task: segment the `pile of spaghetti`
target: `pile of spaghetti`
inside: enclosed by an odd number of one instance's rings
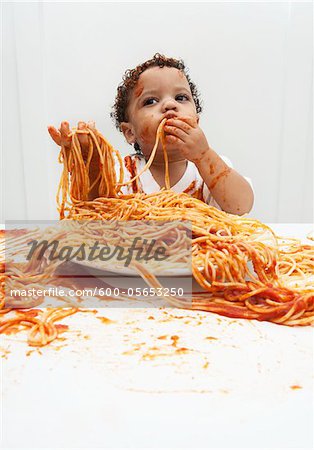
[[[314,262],[314,247],[302,244],[296,239],[281,239],[275,236],[271,229],[257,220],[228,214],[186,194],[173,192],[170,188],[167,155],[164,143],[163,121],[158,128],[155,145],[145,168],[127,183],[123,183],[124,176],[121,156],[99,132],[88,128],[84,131],[72,129],[71,149],[61,148],[59,161],[64,165],[58,192],[58,208],[62,221],[97,221],[99,225],[93,228],[98,237],[102,235],[101,222],[126,221],[186,221],[192,224],[192,273],[200,288],[193,295],[192,302],[174,297],[166,298],[174,306],[212,312],[230,317],[261,320],[288,325],[311,325],[314,318],[314,292],[313,288]],[[45,281],[45,285],[59,285],[61,280],[55,275],[58,263],[50,264],[43,258],[39,265],[30,261],[13,266],[2,264],[1,283],[2,287],[0,331],[29,329],[29,344],[34,345],[46,345],[58,335],[56,321],[77,311],[77,307],[46,310],[30,308],[40,305],[44,298],[30,299],[4,297],[4,285],[13,279],[22,285],[26,283],[39,286]],[[133,183],[140,177],[144,170],[148,170],[154,158],[160,141],[163,147],[166,168],[165,189],[150,195],[139,193],[126,195],[121,193],[122,186]],[[89,179],[89,166],[94,152],[98,152],[100,163],[99,176],[91,186]],[[160,287],[158,279],[139,263],[135,268],[151,287]],[[79,139],[79,133],[86,133],[89,140],[89,153],[83,157]],[[20,242],[22,248],[26,241],[24,235],[9,236],[13,243]],[[89,201],[89,194],[97,184],[99,197]],[[120,164],[120,171],[115,170],[116,164]]]

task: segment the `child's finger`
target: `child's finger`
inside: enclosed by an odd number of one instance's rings
[[[62,123],[61,121],[60,131],[62,136],[67,137],[70,132],[69,123],[67,121],[63,121]]]
[[[79,121],[78,124],[78,129],[81,130],[85,130],[86,128],[86,123],[83,121]]]
[[[83,146],[81,147],[87,148],[88,146],[88,139],[87,134],[79,134],[78,136],[80,144]],[[78,130],[87,130],[86,122],[80,121],[78,123]]]
[[[186,123],[192,127],[194,128],[198,126],[197,118],[189,116],[184,116],[186,117],[179,117],[179,121],[180,120]]]
[[[58,146],[62,145],[61,144],[61,135],[59,131],[53,126],[51,126],[51,125],[47,127],[49,133],[51,137]]]
[[[165,130],[167,126],[174,127],[178,128],[186,134],[188,134],[190,131],[192,127],[188,124],[182,120],[178,119],[168,119],[165,125]]]
[[[97,135],[96,131],[97,132],[96,128],[95,121],[90,121],[87,123],[87,127],[93,131],[96,135],[97,137]],[[97,139],[100,146],[101,143],[101,139],[99,137]]]
[[[183,141],[186,139],[187,135],[187,133],[181,129],[176,126],[171,126],[165,125],[164,130],[166,133],[177,137],[178,138]]]
[[[61,124],[59,131],[60,131],[61,137],[61,143],[67,148],[69,148],[70,147],[71,139],[69,136],[70,132],[69,124],[67,121],[63,121]]]
[[[166,143],[169,144],[177,144],[181,143],[182,145],[183,141],[177,137],[173,135],[166,135],[165,138]]]
[[[90,121],[87,123],[87,127],[91,129],[93,131],[95,131],[96,130],[95,121]]]

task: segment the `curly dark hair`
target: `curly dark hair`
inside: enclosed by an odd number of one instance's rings
[[[169,58],[163,55],[156,53],[152,58],[132,69],[127,70],[123,76],[123,80],[117,89],[117,93],[110,117],[114,120],[116,128],[121,131],[120,128],[120,123],[128,121],[127,110],[132,90],[136,85],[141,74],[149,68],[157,66],[162,67],[173,67],[178,69],[183,72],[189,84],[191,92],[196,108],[196,112],[198,113],[202,112],[202,108],[199,94],[195,84],[191,80],[188,74],[188,70],[185,65],[182,59],[178,60],[173,58]]]

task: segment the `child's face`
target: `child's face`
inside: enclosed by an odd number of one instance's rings
[[[137,142],[145,156],[149,155],[152,151],[156,136],[156,132],[159,124],[165,118],[189,116],[198,119],[195,105],[188,82],[184,74],[176,68],[164,67],[151,67],[141,74],[137,83],[131,94],[128,111],[129,122],[125,122],[121,124],[121,128],[127,140],[131,144]],[[167,144],[167,152],[171,159],[175,158],[178,153],[175,148],[175,144]],[[161,152],[161,144],[159,144],[156,159]]]

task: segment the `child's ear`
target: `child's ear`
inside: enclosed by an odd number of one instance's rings
[[[123,133],[126,139],[129,144],[133,144],[137,141],[136,140],[134,132],[132,125],[128,122],[121,122],[120,127],[120,129]]]
[[[199,116],[197,114],[197,124],[199,124]]]

